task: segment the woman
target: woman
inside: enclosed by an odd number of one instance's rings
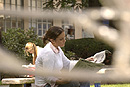
[[[60,27],[54,26],[52,26],[46,33],[43,39],[43,41],[46,45],[45,46],[41,51],[38,57],[37,58],[35,63],[36,69],[39,68],[44,68],[44,67],[52,72],[56,70],[57,71],[60,73],[61,73],[61,70],[65,69],[69,70],[70,61],[64,54],[61,48],[59,47],[64,47],[66,41],[65,38],[65,34],[64,30]],[[75,82],[71,82],[65,81],[56,77],[50,76],[51,77],[47,77],[35,76],[35,83],[36,87],[79,87],[79,84]]]
[[[42,47],[37,46],[33,43],[32,42],[28,42],[25,46],[25,51],[27,55],[28,56],[29,56],[28,53],[31,53],[33,58],[33,65],[35,65],[35,61],[39,52],[41,48]]]

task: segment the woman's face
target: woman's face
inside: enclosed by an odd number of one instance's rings
[[[33,47],[32,49],[28,52],[32,54],[33,53],[34,53]]]
[[[55,39],[57,40],[52,40],[52,44],[56,47],[61,46],[59,47],[64,47],[65,45],[66,40],[65,39],[65,32],[63,32]]]
[[[34,54],[34,51],[32,47],[30,48],[28,48],[27,51],[28,52],[32,54],[33,52]]]

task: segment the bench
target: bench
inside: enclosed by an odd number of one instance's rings
[[[9,87],[25,87],[25,84],[29,84],[34,83],[35,79],[34,77],[32,78],[3,78],[2,80],[2,84],[5,85],[9,85]]]
[[[9,87],[29,87],[24,85],[26,84],[30,84],[35,82],[35,77],[31,78],[3,78],[2,80],[2,84],[7,85],[9,85]],[[115,69],[111,68],[104,68],[100,69],[97,73],[102,74],[104,74],[109,71],[113,71]],[[70,63],[70,69],[68,70],[72,71],[71,70],[75,65],[78,61],[79,60],[71,60]],[[26,65],[24,65],[21,67],[28,68],[28,66]],[[34,85],[34,87],[35,87],[35,86]]]

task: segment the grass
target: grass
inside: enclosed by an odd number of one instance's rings
[[[130,84],[104,84],[102,85],[100,86],[102,87],[130,87]],[[96,87],[93,85],[89,86],[92,87]],[[2,85],[1,82],[0,80],[0,85]]]
[[[101,87],[130,87],[130,84],[108,84],[110,85],[106,84],[105,85],[101,85]],[[89,86],[92,87],[96,87],[93,85]]]

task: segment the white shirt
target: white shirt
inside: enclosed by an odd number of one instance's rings
[[[69,71],[70,61],[64,54],[61,48],[59,47],[58,46],[59,51],[58,52],[53,49],[55,48],[51,43],[50,41],[44,48],[43,47],[40,53],[37,58],[35,63],[36,69],[39,67],[45,68],[44,67],[49,70],[53,72],[53,71],[57,70],[56,71],[60,72],[62,68],[63,69],[68,69]],[[42,86],[46,84],[46,83],[50,83],[51,85],[55,85],[55,83],[58,78],[53,76],[47,77],[35,76],[35,85],[40,86]]]

